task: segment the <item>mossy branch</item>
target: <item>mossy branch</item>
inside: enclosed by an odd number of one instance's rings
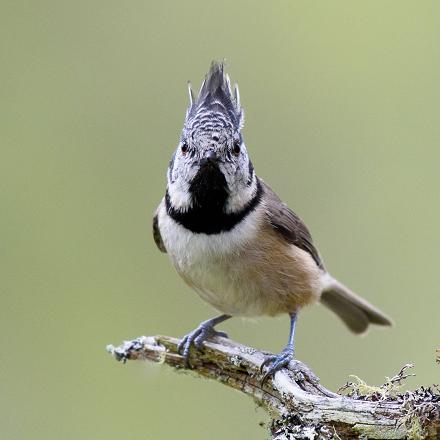
[[[408,375],[405,371],[411,366],[405,366],[397,375],[390,379],[381,387],[369,387],[359,379],[354,383],[348,383],[344,388],[349,390],[348,395],[342,395],[329,391],[321,385],[316,375],[304,364],[298,361],[292,361],[289,367],[276,373],[274,377],[262,385],[261,380],[260,366],[266,354],[228,339],[216,337],[205,343],[202,351],[193,351],[190,358],[192,370],[186,369],[183,357],[177,351],[178,339],[166,336],[143,337],[124,342],[120,347],[108,346],[108,350],[118,361],[141,360],[167,364],[177,370],[191,373],[197,376],[209,378],[249,395],[259,405],[266,409],[272,419],[270,427],[272,439],[281,440],[306,438],[311,439],[400,439],[415,438],[440,439],[440,395],[437,390],[423,387],[415,391],[398,394],[395,390]]]

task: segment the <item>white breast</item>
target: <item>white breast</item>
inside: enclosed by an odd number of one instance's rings
[[[193,233],[176,222],[166,214],[166,208],[162,205],[158,213],[159,226],[162,239],[176,269],[189,285],[194,288],[203,299],[224,313],[246,315],[260,314],[258,310],[253,311],[247,309],[258,306],[255,301],[243,297],[243,290],[247,286],[241,286],[244,281],[242,272],[246,267],[246,261],[242,261],[243,251],[257,239],[257,235],[264,213],[261,207],[252,212],[241,222],[230,231],[209,235],[201,233]]]

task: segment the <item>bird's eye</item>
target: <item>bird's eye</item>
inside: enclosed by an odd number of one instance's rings
[[[188,145],[186,142],[181,145],[181,150],[183,154],[186,154],[188,150]]]
[[[235,142],[233,146],[233,147],[232,151],[234,155],[238,156],[240,154],[241,148],[240,144],[239,142]]]

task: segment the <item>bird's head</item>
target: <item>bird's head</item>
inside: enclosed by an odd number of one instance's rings
[[[213,62],[196,99],[189,84],[190,105],[187,110],[185,121],[179,144],[171,160],[168,171],[168,192],[172,206],[181,211],[186,211],[193,207],[208,206],[222,204],[224,212],[233,212],[242,209],[255,193],[256,179],[241,133],[244,122],[244,112],[240,105],[240,98],[237,84],[232,92],[229,76],[224,72],[224,63]]]

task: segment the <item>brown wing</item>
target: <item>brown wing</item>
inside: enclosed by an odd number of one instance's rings
[[[167,252],[161,237],[160,230],[158,224],[158,215],[157,212],[153,218],[153,225],[152,223],[153,229],[153,237],[156,244],[160,251],[165,253]]]
[[[282,202],[273,190],[266,184],[260,180],[264,191],[264,195],[263,199],[267,208],[266,211],[269,221],[275,231],[279,233],[288,243],[292,244],[309,253],[320,268],[324,269],[324,265],[318,251],[314,245],[310,232],[302,221],[286,204]]]

